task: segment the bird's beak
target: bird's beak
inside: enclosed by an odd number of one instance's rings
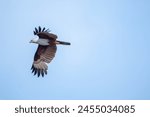
[[[32,43],[32,39],[31,41],[28,43]]]

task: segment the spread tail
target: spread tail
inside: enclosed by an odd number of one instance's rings
[[[70,45],[72,44],[68,42],[58,41],[56,42],[59,44],[66,45]]]

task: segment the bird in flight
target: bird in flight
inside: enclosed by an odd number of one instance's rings
[[[40,25],[37,29],[36,27],[34,31],[33,30],[34,35],[38,36],[38,39],[33,39],[29,42],[32,43],[38,44],[38,47],[34,56],[34,60],[31,68],[32,72],[33,73],[39,77],[41,75],[43,77],[47,74],[48,66],[47,64],[50,63],[55,56],[56,50],[57,50],[57,46],[55,46],[60,44],[63,45],[72,45],[68,42],[61,41],[55,40],[57,39],[57,35],[56,35],[52,33],[50,33],[49,29],[43,28],[40,27]]]

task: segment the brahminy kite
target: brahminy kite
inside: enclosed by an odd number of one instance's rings
[[[52,33],[50,33],[49,29],[43,28],[40,27],[40,25],[37,29],[36,27],[34,32],[33,30],[34,35],[37,35],[38,37],[38,39],[33,39],[29,42],[32,43],[38,44],[38,47],[36,52],[34,56],[34,59],[31,69],[35,76],[37,74],[38,78],[41,75],[43,78],[45,74],[47,74],[48,67],[47,64],[50,63],[55,56],[56,50],[57,50],[57,46],[55,46],[59,44],[66,45],[70,45],[70,43],[69,42],[65,42],[56,40],[57,39],[57,35],[56,35]]]

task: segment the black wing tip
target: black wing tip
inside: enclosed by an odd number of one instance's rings
[[[31,69],[33,74],[35,75],[33,76],[37,75],[37,77],[41,77],[40,76],[44,77],[44,75],[47,75],[47,70],[39,69],[36,68],[32,65]]]
[[[38,26],[38,28],[35,27],[35,30],[33,32],[34,35],[36,35],[41,32],[45,32],[49,33],[50,31],[51,30],[44,28],[46,27],[41,28],[41,26]]]

